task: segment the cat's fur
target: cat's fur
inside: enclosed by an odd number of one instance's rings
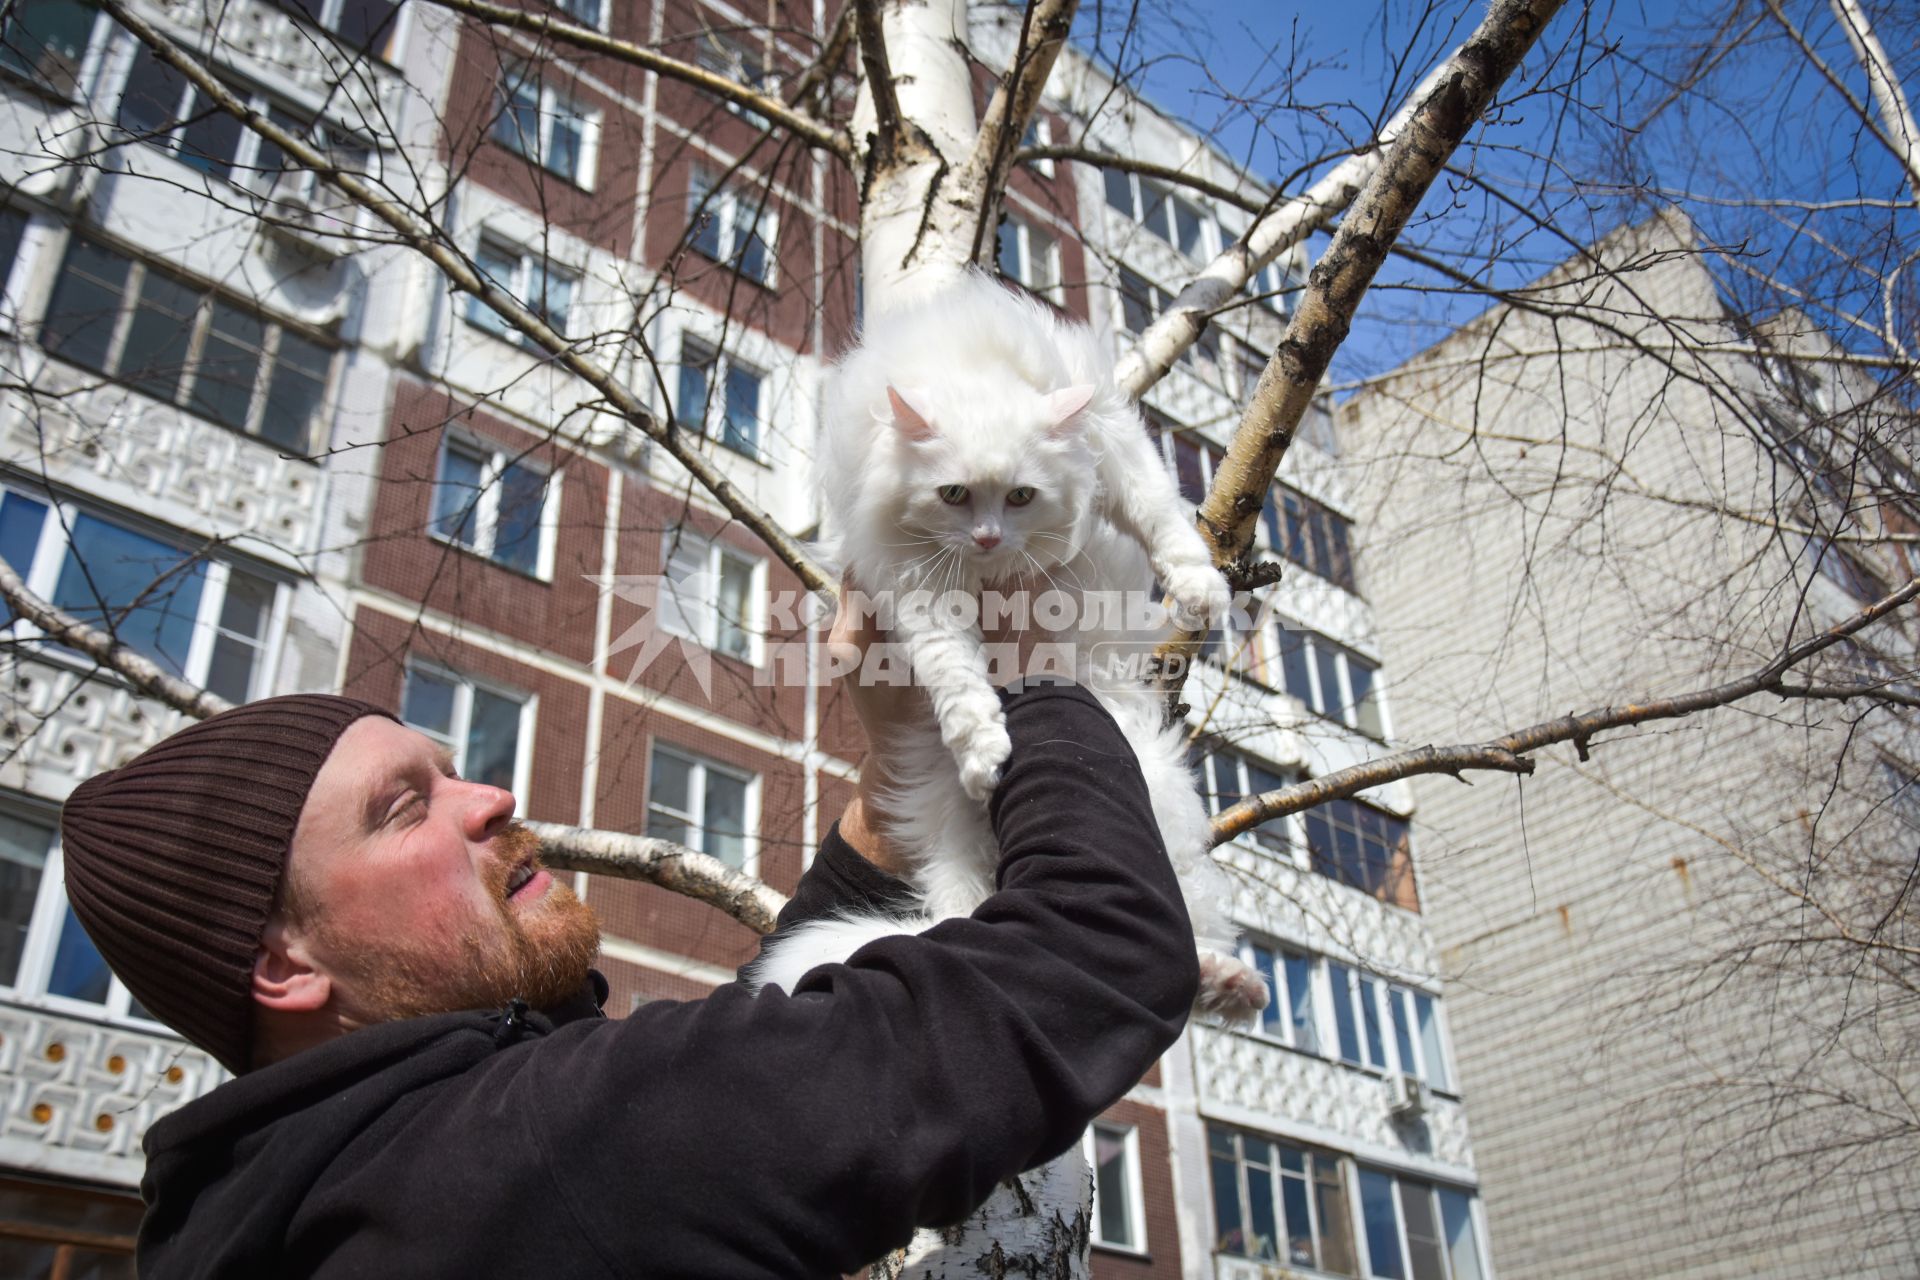
[[[1231,597],[1134,406],[1112,382],[1110,359],[1093,333],[983,276],[971,275],[939,295],[876,319],[830,381],[818,467],[828,520],[828,553],[867,594],[967,590],[1022,575],[1080,598],[1094,591],[1148,594],[1157,573],[1171,602],[1212,618],[1224,614]],[[992,892],[999,855],[984,804],[1010,751],[1004,719],[988,670],[981,631],[902,611],[892,621],[894,641],[905,643],[916,681],[929,687],[939,728],[892,750],[888,772],[900,782],[885,801],[890,835],[908,854],[926,906],[922,919],[859,917],[810,924],[768,946],[748,980],[789,989],[809,968],[845,957],[877,936],[917,931],[949,916],[968,914]],[[1185,733],[1163,725],[1162,700],[1138,680],[1096,670],[1089,658],[1107,641],[1146,651],[1158,635],[1085,628],[1075,632],[1077,679],[1095,692],[1127,737],[1144,774],[1164,842],[1179,876],[1203,954],[1202,1010],[1238,1017],[1260,1009],[1267,995],[1259,975],[1234,958],[1227,877],[1209,857],[1208,816],[1186,765]],[[1033,491],[1024,506],[1006,500],[1023,488]]]

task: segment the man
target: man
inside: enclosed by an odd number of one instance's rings
[[[1082,688],[1047,684],[1006,697],[1013,753],[990,807],[1003,855],[1000,891],[970,918],[879,944],[807,976],[791,996],[724,985],[703,1001],[651,1003],[618,1022],[600,1016],[596,926],[587,908],[540,866],[507,792],[455,777],[444,752],[373,705],[315,694],[264,700],[190,727],[73,793],[62,820],[73,909],[139,1001],[239,1076],[150,1130],[139,1263],[144,1277],[829,1276],[850,1272],[905,1242],[915,1228],[959,1222],[1004,1178],[1059,1154],[1174,1041],[1196,990],[1194,943],[1136,763],[1115,724]],[[869,763],[861,794],[825,842],[780,923],[896,900],[905,890],[875,807],[883,771]],[[912,691],[849,687],[878,759],[906,716],[927,714]]]

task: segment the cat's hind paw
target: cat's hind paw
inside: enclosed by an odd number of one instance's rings
[[[1224,619],[1232,607],[1232,592],[1222,574],[1210,563],[1172,565],[1161,575],[1170,610],[1180,625],[1194,629]]]
[[[1002,768],[1011,753],[1011,741],[1003,725],[986,725],[971,735],[965,745],[956,752],[962,788],[973,801],[985,803],[1000,781]]]
[[[1221,952],[1202,949],[1199,954],[1200,983],[1194,1006],[1195,1013],[1218,1018],[1228,1024],[1250,1022],[1266,1007],[1269,998],[1266,983],[1258,971],[1235,957]]]

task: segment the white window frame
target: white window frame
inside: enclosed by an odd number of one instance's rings
[[[773,200],[763,193],[756,193],[760,198],[750,198],[731,186],[721,183],[706,167],[696,164],[692,171],[689,187],[687,244],[692,245],[695,239],[693,220],[703,212],[715,220],[719,254],[716,261],[744,279],[772,289],[778,286],[777,252],[779,219]],[[749,232],[757,231],[764,248],[765,269],[762,276],[756,277],[742,270],[738,263],[745,241],[742,225]]]
[[[1014,232],[1018,270],[1013,279],[1033,293],[1059,303],[1062,298],[1061,248],[1058,237],[1033,225],[1028,219],[1009,212],[1005,219]],[[1033,241],[1037,238],[1046,239],[1042,276],[1049,282],[1044,285],[1035,284]]]
[[[196,103],[204,110],[211,110],[203,92],[190,82],[184,82],[172,115],[177,127],[163,134],[157,133],[140,138],[145,144],[204,175],[210,181],[224,181],[257,194],[271,193],[307,203],[318,189],[318,175],[296,165],[271,173],[260,168],[259,160],[266,141],[253,129],[241,128],[229,175],[221,180],[183,158],[181,136],[184,125],[196,115]],[[370,176],[378,177],[379,147],[352,137],[351,132],[322,118],[308,121],[299,136],[326,151],[337,141],[368,151]],[[269,94],[244,86],[225,82],[225,88],[261,116],[277,109],[283,115],[304,118],[308,112],[275,101]],[[131,39],[117,79],[122,96],[125,91],[144,46]],[[116,97],[113,119],[114,128],[118,130],[118,101]],[[328,0],[336,14],[342,0]],[[397,34],[400,18],[396,18],[393,30]],[[279,189],[282,180],[289,184],[286,190]]]
[[[580,14],[574,6],[579,0],[553,0],[555,8],[577,23],[605,33],[610,30],[610,15],[614,0],[595,0],[598,8],[597,19],[590,21]]]
[[[1369,695],[1383,740],[1391,736],[1391,726],[1383,693],[1382,668],[1372,660],[1308,627],[1287,625],[1287,619],[1276,616],[1276,625],[1299,640],[1304,657],[1310,697],[1302,701],[1309,713],[1371,737],[1371,733],[1362,726],[1358,701],[1354,696],[1349,660],[1358,659],[1372,667],[1373,682]],[[1336,674],[1336,699],[1330,700],[1324,685],[1320,654],[1323,647],[1331,656]],[[1297,699],[1301,696],[1287,687],[1284,666],[1285,639],[1281,637],[1276,652],[1280,666],[1278,688]]]
[[[1331,1035],[1327,1055],[1334,1061],[1351,1068],[1382,1076],[1394,1074],[1397,1054],[1389,1013],[1383,994],[1389,984],[1385,978],[1346,960],[1333,960],[1321,966],[1329,998],[1327,1025]],[[1356,1062],[1345,1058],[1339,1040],[1337,1014],[1337,1004],[1344,996],[1352,1017],[1360,1059]],[[1372,983],[1375,1020],[1381,1036],[1381,1059],[1377,1063],[1372,1060],[1365,1016],[1366,983]],[[1333,970],[1334,964],[1344,968],[1348,980],[1344,994]]]
[[[534,83],[537,87],[538,136],[532,140],[532,152],[523,151],[499,136],[497,120],[489,123],[487,136],[496,144],[589,193],[595,189],[603,116],[602,112],[557,89],[543,77],[539,77],[525,64],[503,59],[494,88],[499,98],[505,100],[500,108],[503,119],[511,116],[512,108],[508,85]],[[549,161],[556,155],[553,143],[553,127],[564,116],[579,123],[578,172],[570,173],[556,167]],[[513,80],[516,73],[528,77],[522,81]]]
[[[136,534],[168,542],[192,541],[175,537],[175,531],[101,505],[61,499],[0,478],[0,493],[13,492],[47,507],[31,567],[18,571],[30,591],[43,600],[53,600],[69,544],[68,531],[81,513]],[[226,560],[208,558],[202,561],[205,571],[181,678],[198,687],[206,686],[231,568]],[[275,686],[292,591],[278,576],[254,572],[253,576],[272,585],[274,595],[248,687],[248,699],[257,698]],[[0,626],[0,640],[23,645],[45,640],[45,633],[25,618],[17,618],[9,626]],[[36,657],[56,664],[91,667],[49,640],[39,646]]]
[[[1186,196],[1173,184],[1161,183],[1133,172],[1124,172],[1131,193],[1132,211],[1121,211],[1108,202],[1103,185],[1102,203],[1105,208],[1129,219],[1132,224],[1164,243],[1175,253],[1192,261],[1205,262],[1218,255],[1222,233],[1218,228],[1216,220],[1205,206]],[[1159,230],[1146,222],[1148,208],[1146,188],[1149,184],[1161,190],[1168,199],[1179,201],[1194,212],[1199,226],[1198,242],[1191,253],[1181,249],[1176,240],[1162,236]],[[1175,213],[1170,208],[1167,213],[1174,236],[1179,235]],[[1102,174],[1102,182],[1106,183],[1107,175]]]
[[[447,749],[459,774],[465,776],[467,747],[471,729],[473,695],[476,688],[521,706],[516,731],[514,775],[511,791],[524,808],[530,782],[532,747],[536,722],[537,695],[482,678],[471,676],[430,660],[409,657],[405,664],[406,671],[417,671],[455,686],[450,739],[429,728],[404,720],[400,722]],[[404,674],[400,712],[405,715]]]
[[[1387,1023],[1389,1031],[1387,1038],[1394,1043],[1389,1053],[1395,1060],[1397,1070],[1403,1074],[1413,1075],[1437,1092],[1453,1096],[1458,1089],[1446,1020],[1444,999],[1437,994],[1397,983],[1385,983],[1389,1016],[1396,1001],[1407,1021],[1408,1035],[1414,1058],[1412,1064],[1400,1060],[1397,1037],[1391,1034],[1392,1020]],[[1417,999],[1422,995],[1431,1001],[1445,1084],[1436,1083],[1419,1022]]]
[[[177,1038],[177,1034],[163,1024],[131,1013],[132,995],[109,965],[109,987],[106,1000],[100,1004],[47,991],[69,905],[65,882],[63,848],[56,819],[46,820],[54,829],[39,882],[27,937],[13,986],[0,988],[13,1003],[46,1009],[51,1012]]]
[[[769,423],[766,411],[769,377],[758,365],[738,357],[723,347],[690,333],[682,333],[679,369],[695,367],[707,370],[708,389],[698,429],[703,437],[753,461],[768,465],[765,443]],[[754,378],[759,388],[755,413],[755,447],[750,453],[726,440],[726,388],[729,377],[736,369]],[[677,378],[673,390],[675,400],[670,417],[681,426],[695,426],[680,415],[684,407],[678,401],[682,387]]]
[[[1091,1242],[1094,1246],[1114,1252],[1143,1257],[1148,1253],[1147,1226],[1145,1217],[1138,1126],[1099,1118],[1083,1133],[1082,1152],[1090,1173],[1095,1179],[1095,1198],[1089,1224]],[[1104,1129],[1113,1134],[1120,1134],[1124,1145],[1123,1168],[1127,1181],[1129,1225],[1133,1228],[1135,1239],[1127,1242],[1109,1241],[1102,1237],[1099,1217],[1095,1129]]]
[[[1327,985],[1325,958],[1305,950],[1261,938],[1241,937],[1238,957],[1251,968],[1259,969],[1257,952],[1264,950],[1272,956],[1275,985],[1268,1008],[1277,1010],[1276,1026],[1269,1030],[1264,1014],[1246,1030],[1260,1039],[1317,1057],[1329,1057],[1326,1026],[1323,1016],[1321,989]],[[1293,1028],[1290,979],[1285,962],[1289,955],[1304,959],[1308,966],[1306,998],[1316,1043],[1311,1046],[1297,1043]]]
[[[281,447],[261,433],[275,364],[279,358],[281,335],[288,331],[329,351],[327,375],[305,443],[310,451],[318,446],[322,428],[331,420],[340,374],[340,349],[322,337],[285,322],[251,301],[169,268],[168,272],[198,291],[187,350],[182,359],[180,375],[172,399],[163,399],[135,386],[137,394],[247,438],[276,451]],[[260,321],[264,330],[245,424],[237,427],[196,410],[192,398],[212,324],[212,302],[219,301]],[[78,238],[128,261],[127,275],[115,308],[112,332],[103,358],[107,369],[96,369],[49,350],[48,356],[133,388],[129,374],[122,366],[148,269],[158,265],[110,240],[81,234]],[[59,255],[52,282],[44,289],[38,321],[44,323],[60,280],[64,277],[74,237],[69,236]],[[27,240],[23,237],[21,254],[26,253]]]
[[[514,238],[483,229],[476,243],[474,269],[505,290],[530,311],[539,313],[533,293],[535,265],[543,267],[546,280],[565,279],[569,286],[568,301],[560,317],[547,317],[548,326],[563,334],[570,324],[579,301],[583,278],[581,272]],[[526,349],[533,348],[534,343],[477,295],[469,295],[461,314],[467,325],[501,341]],[[514,258],[515,264],[509,280],[502,280],[483,271],[479,264],[480,251],[487,248]]]
[[[671,589],[665,577],[676,545],[704,547],[705,561],[703,572],[718,587],[724,560],[747,566],[750,574],[749,595],[753,616],[740,620],[748,638],[748,654],[744,659],[719,649],[720,601],[678,598],[679,612],[684,615],[698,613],[690,630],[672,626],[666,611],[655,609],[656,624],[669,634],[695,641],[719,655],[759,668],[765,665],[766,602],[768,565],[766,559],[752,555],[718,540],[681,527],[665,530],[662,545],[662,592]]]
[[[650,745],[647,769],[648,789],[646,800],[647,824],[651,822],[656,803],[652,785],[652,768],[656,755],[662,754],[689,766],[689,801],[693,811],[685,812],[660,806],[663,812],[686,823],[696,837],[690,847],[699,852],[708,852],[705,798],[707,775],[712,771],[745,784],[742,872],[749,876],[759,876],[760,866],[761,775],[715,761],[687,748],[654,739]]]
[[[1035,114],[1030,118],[1026,135],[1022,139],[1023,145],[1030,145],[1040,148],[1050,147],[1053,143],[1053,138],[1050,119],[1043,116],[1036,110]],[[1053,158],[1042,158],[1031,162],[1036,171],[1044,177],[1051,179],[1056,176],[1056,167]]]
[[[740,31],[722,31],[706,25],[695,37],[695,59],[696,65],[764,95],[778,98],[782,78],[773,66],[771,41],[753,41]],[[721,105],[728,111],[762,130],[770,128],[770,122],[757,112],[729,98],[720,98]]]
[[[1445,1217],[1437,1193],[1440,1184],[1379,1165],[1365,1165],[1364,1171],[1386,1176],[1391,1181],[1395,1232],[1400,1252],[1398,1260],[1403,1274],[1411,1274],[1411,1252],[1403,1197],[1409,1192],[1409,1178],[1419,1183],[1420,1192],[1429,1196],[1433,1219],[1440,1232],[1440,1256],[1451,1280],[1454,1272],[1453,1259],[1445,1237]],[[1375,1266],[1368,1234],[1360,1176],[1364,1168],[1356,1161],[1349,1161],[1351,1203],[1356,1221],[1358,1245],[1363,1280],[1384,1280]],[[1481,1264],[1482,1280],[1492,1280],[1492,1271],[1483,1226],[1481,1200],[1478,1190],[1452,1185],[1452,1189],[1465,1195],[1469,1202],[1469,1220],[1474,1237],[1475,1253]]]
[[[428,516],[428,535],[439,543],[476,555],[510,573],[526,572],[494,558],[495,544],[498,534],[499,508],[505,471],[510,465],[543,475],[546,481],[539,522],[538,546],[532,578],[549,583],[553,576],[562,472],[554,471],[518,452],[474,433],[447,427],[435,454],[435,470]],[[473,509],[475,539],[471,546],[440,530],[436,514],[445,454],[451,448],[483,456],[478,500]]]
[[[86,95],[88,86],[94,84],[102,59],[109,56],[113,47],[113,36],[118,27],[104,10],[96,10],[83,52],[75,69],[73,89],[64,92],[44,80],[25,72],[10,68],[0,70],[0,78],[14,78],[34,86],[37,92],[48,94],[59,101],[71,104],[77,102]]]

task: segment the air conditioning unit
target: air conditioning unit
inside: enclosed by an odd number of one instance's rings
[[[1387,1079],[1388,1107],[1390,1114],[1397,1119],[1411,1121],[1427,1114],[1430,1103],[1430,1092],[1426,1083],[1414,1075],[1400,1074]]]

